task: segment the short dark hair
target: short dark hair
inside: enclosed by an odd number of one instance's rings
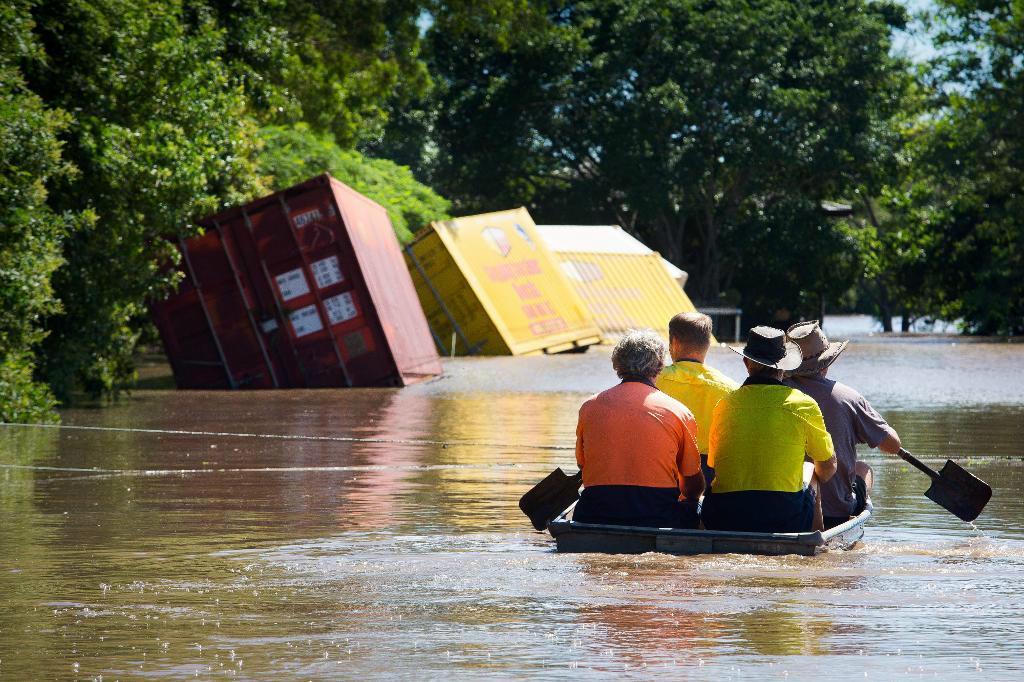
[[[710,348],[712,332],[712,321],[709,316],[699,312],[685,312],[675,315],[669,322],[668,328],[670,339],[675,339],[684,346],[703,349]]]
[[[777,378],[781,375],[783,375],[783,371],[773,367],[756,362],[745,357],[744,359],[749,361],[749,363],[745,363],[748,371],[748,375],[752,377],[758,377]]]

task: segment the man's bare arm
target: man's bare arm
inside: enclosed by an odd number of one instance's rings
[[[683,493],[686,499],[693,502],[695,504],[705,489],[705,480],[702,472],[698,471],[698,473],[692,476],[683,476]]]
[[[878,449],[886,453],[896,455],[902,446],[901,439],[894,429],[888,428],[888,435],[878,444]]]
[[[837,459],[834,455],[830,459],[822,461],[814,461],[814,472],[820,482],[827,482],[837,472]]]

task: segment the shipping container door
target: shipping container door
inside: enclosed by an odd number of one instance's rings
[[[220,362],[224,367],[226,383],[231,388],[267,388],[273,386],[272,368],[268,367],[258,339],[248,320],[246,294],[232,275],[222,241],[217,231],[210,231],[201,236],[190,240],[182,246],[184,265],[196,292],[199,311],[203,314],[215,338]]]
[[[203,389],[228,388],[232,385],[219,347],[204,311],[191,277],[186,276],[173,297],[154,306],[154,318],[165,346],[178,389]]]
[[[527,211],[521,209],[460,218],[435,224],[435,229],[475,292],[488,315],[501,332],[504,341],[513,354],[518,354],[570,348],[577,342],[594,344],[599,338],[599,331],[576,292],[566,280],[556,260],[541,240]]]
[[[324,310],[312,284],[312,277],[291,225],[285,206],[280,202],[270,201],[247,213],[256,251],[260,259],[265,278],[273,292],[278,307],[289,346],[301,377],[300,386],[311,387],[346,386],[349,382],[342,365],[342,360],[326,327]],[[326,245],[335,240],[331,230],[313,226],[308,235]],[[309,215],[298,217],[303,227],[310,226],[312,222]],[[307,207],[302,206],[299,211],[309,214]]]
[[[413,278],[417,293],[438,347],[445,354],[466,355],[503,355],[512,352],[477,292],[440,236],[438,231],[444,227],[436,222],[405,249],[408,266]]]
[[[311,273],[311,285],[322,304],[327,332],[341,357],[353,385],[369,386],[388,382],[395,377],[395,369],[380,329],[375,310],[337,202],[330,185],[326,183],[312,191],[287,198],[287,204],[296,235]]]

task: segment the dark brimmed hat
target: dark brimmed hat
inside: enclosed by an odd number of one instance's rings
[[[764,326],[757,326],[749,330],[746,346],[742,349],[730,347],[735,352],[759,364],[782,370],[792,370],[800,366],[802,359],[799,347],[795,343],[787,341],[785,332],[776,328]]]
[[[791,374],[796,375],[815,374],[833,363],[848,345],[849,341],[835,342],[830,343],[827,337],[821,329],[817,320],[797,324],[790,327],[787,333],[788,338],[799,346],[804,360]]]

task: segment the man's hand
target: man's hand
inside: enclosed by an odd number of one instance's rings
[[[705,489],[705,480],[702,471],[692,476],[683,476],[683,493],[686,500],[696,504]]]

